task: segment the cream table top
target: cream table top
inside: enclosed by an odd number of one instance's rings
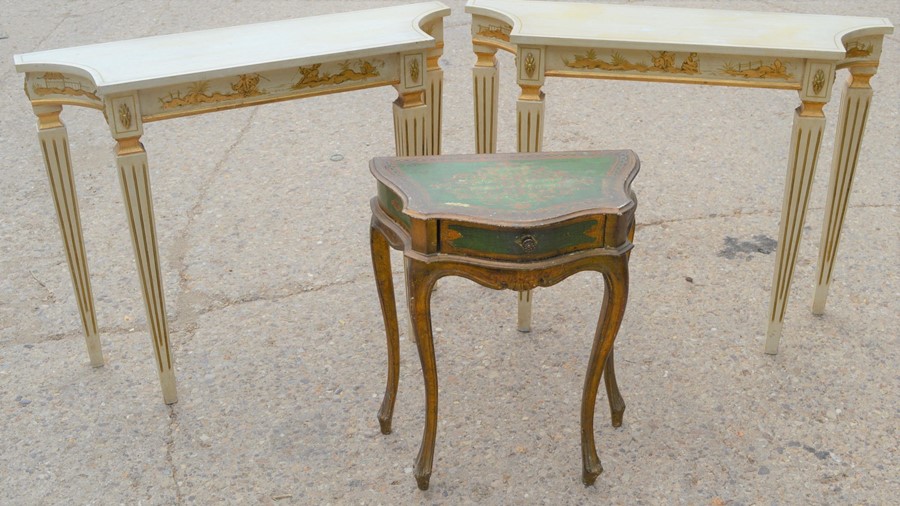
[[[157,36],[14,55],[17,72],[60,72],[78,75],[89,79],[96,85],[98,94],[105,95],[204,79],[213,79],[234,75],[238,69],[242,73],[251,73],[321,62],[328,57],[354,59],[380,54],[388,46],[393,53],[433,47],[434,39],[419,27],[425,23],[449,14],[449,8],[436,1],[369,10],[364,18],[357,12],[351,12]]]
[[[509,37],[513,44],[545,45],[550,46],[572,45],[603,48],[661,50],[742,55],[813,58],[827,60],[838,60],[844,58],[846,51],[841,39],[848,35],[859,36],[891,34],[894,26],[885,18],[694,9],[630,5],[618,5],[560,2],[508,0],[469,0],[465,10],[471,14],[504,17],[512,27]]]

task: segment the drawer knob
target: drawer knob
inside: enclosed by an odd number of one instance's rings
[[[524,235],[517,239],[516,243],[527,253],[533,252],[537,247],[537,240],[531,235]]]

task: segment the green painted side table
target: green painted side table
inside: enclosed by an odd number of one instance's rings
[[[388,245],[403,250],[407,275],[408,304],[425,383],[427,420],[414,472],[420,489],[429,487],[437,427],[438,390],[429,301],[435,282],[442,277],[456,274],[490,288],[521,291],[553,285],[575,273],[589,269],[603,274],[606,289],[585,380],[581,409],[583,480],[589,486],[603,470],[595,448],[593,424],[594,410],[601,375],[605,380],[613,426],[620,426],[625,405],[617,386],[613,361],[613,346],[625,309],[628,287],[628,259],[634,228],[635,197],[629,185],[639,170],[639,161],[632,151],[583,151],[577,152],[382,158],[373,159],[369,167],[377,180],[378,194],[372,200],[371,251],[388,343],[388,376],[385,394],[378,416],[383,434],[390,433],[399,375],[399,336]]]

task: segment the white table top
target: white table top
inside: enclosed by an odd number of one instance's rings
[[[844,58],[846,51],[840,40],[846,35],[861,36],[891,34],[894,26],[885,18],[695,9],[589,3],[509,0],[468,0],[465,12],[503,18],[512,26],[510,41],[516,44],[593,47],[701,52],[725,54],[814,58],[837,60]]]
[[[390,51],[395,52],[434,47],[435,40],[419,28],[421,24],[449,14],[450,9],[439,1],[415,4],[182,33],[14,55],[16,70],[20,72],[63,72],[82,76],[92,80],[101,94],[129,91],[203,79],[212,79],[242,73],[250,73],[320,62],[326,59],[360,58]]]

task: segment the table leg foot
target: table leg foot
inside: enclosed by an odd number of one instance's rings
[[[421,475],[417,473],[415,477],[417,482],[417,485],[420,490],[428,490],[430,483],[431,472],[430,471],[426,474],[421,474]]]
[[[765,351],[766,354],[775,355],[778,351],[778,347],[782,334],[783,322],[770,321],[768,326],[766,338]]]
[[[597,478],[603,471],[602,465],[598,458],[593,462],[585,462],[583,468],[582,480],[585,486],[590,486],[594,484]]]

